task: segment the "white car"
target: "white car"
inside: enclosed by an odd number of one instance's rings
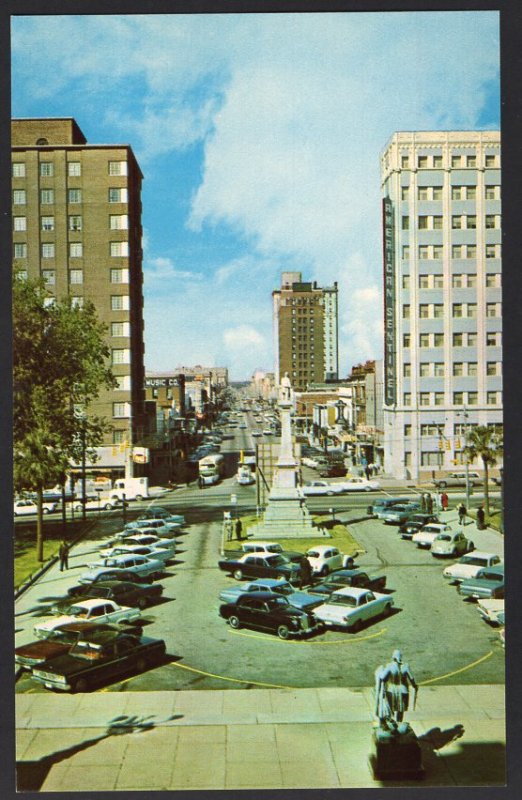
[[[307,550],[305,554],[312,568],[314,575],[326,576],[331,572],[340,569],[353,567],[353,557],[342,554],[337,548],[330,545],[318,545]]]
[[[120,606],[112,600],[101,598],[94,598],[75,603],[69,610],[67,615],[58,616],[46,622],[38,623],[34,628],[35,635],[39,638],[47,638],[54,629],[63,624],[76,622],[80,620],[92,622],[109,623],[129,622],[140,619],[141,613],[139,609],[125,606]]]
[[[273,433],[271,429],[265,428],[267,429],[263,429],[262,433],[265,435],[272,435],[272,433]]]
[[[122,555],[141,555],[150,558],[157,559],[165,563],[174,557],[174,551],[171,549],[164,549],[150,545],[132,544],[118,544],[113,547],[100,551],[100,556],[107,558],[116,557]],[[91,569],[94,565],[90,564]]]
[[[317,480],[306,483],[302,488],[303,495],[308,496],[316,495],[318,496],[325,495],[330,496],[335,495],[339,495],[343,493],[343,489],[341,484],[333,483],[329,483],[325,481]]]
[[[451,525],[442,523],[429,523],[422,528],[411,537],[411,541],[418,546],[416,547],[430,549],[432,545],[440,534],[445,533],[452,533],[453,531]]]
[[[125,525],[125,530],[146,529],[148,533],[152,530],[157,533],[160,534],[177,530],[182,526],[182,522],[171,522],[161,518],[150,518],[148,519],[140,519],[130,522]]]
[[[431,547],[431,554],[435,557],[444,556],[455,557],[474,550],[474,543],[466,538],[462,531],[447,531],[439,534],[435,539]]]
[[[174,555],[176,551],[176,541],[174,538],[166,539],[160,538],[154,534],[140,531],[139,533],[135,533],[116,543],[114,546],[129,545],[144,545],[171,551]]]
[[[505,611],[505,603],[504,599],[479,599],[477,603],[477,609],[484,621],[494,626],[498,626],[502,624]]]
[[[85,506],[86,511],[93,510],[112,510],[120,504],[120,501],[115,499],[97,499],[90,499],[86,501]],[[83,503],[80,501],[76,501],[73,505],[74,511],[81,512],[83,509]]]
[[[327,627],[337,626],[352,630],[356,630],[363,623],[372,618],[390,613],[394,602],[390,595],[374,592],[368,589],[353,587],[345,587],[332,593],[325,602],[312,610],[313,615]]]
[[[261,437],[263,432],[255,430],[257,431],[252,431],[252,436],[255,437]]]
[[[14,502],[14,516],[28,515],[37,514],[37,503],[30,499],[21,499]],[[55,502],[44,502],[42,505],[42,510],[43,514],[48,514],[57,510],[58,504]]]
[[[304,466],[311,467],[309,468],[315,469],[319,466],[319,462],[318,462],[314,459],[310,457],[304,456],[306,457],[302,457],[301,462]]]
[[[447,580],[453,583],[460,583],[463,579],[474,578],[481,569],[499,565],[503,563],[503,559],[499,555],[480,551],[474,551],[473,553],[462,556],[457,562],[447,567],[443,571],[443,577]]]
[[[236,476],[236,482],[240,485],[250,485],[255,483],[255,478],[250,469],[251,468],[247,468],[239,471]]]
[[[342,492],[358,491],[376,491],[380,489],[380,482],[373,480],[368,480],[359,477],[355,477],[343,482],[338,482],[336,485],[343,487]]]

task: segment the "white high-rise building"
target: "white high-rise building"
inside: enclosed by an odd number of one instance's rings
[[[499,131],[441,131],[433,132],[397,132],[390,138],[381,157],[381,180],[383,200],[385,350],[384,361],[384,434],[385,468],[395,476],[415,479],[430,478],[433,471],[450,471],[462,464],[466,430],[476,425],[502,425],[501,209],[501,149]]]

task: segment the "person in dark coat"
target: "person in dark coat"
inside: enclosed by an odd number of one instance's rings
[[[59,553],[60,571],[67,570],[68,568],[68,555],[69,549],[65,541],[60,542]]]
[[[240,519],[236,520],[235,528],[236,538],[239,540],[243,539],[242,538],[242,523]]]
[[[466,523],[467,508],[463,502],[461,502],[457,508],[458,513],[459,517],[459,524],[464,526]]]
[[[477,511],[476,520],[477,529],[479,530],[483,530],[486,526],[485,525],[485,514],[483,506],[480,506]]]
[[[300,581],[300,585],[302,586],[311,584],[313,571],[310,562],[306,556],[303,556],[300,562],[301,574]]]
[[[432,515],[433,513],[433,499],[432,495],[428,493],[427,495],[426,504],[426,510],[428,514]]]

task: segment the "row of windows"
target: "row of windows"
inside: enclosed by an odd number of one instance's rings
[[[452,168],[466,167],[467,168],[477,168],[479,162],[476,154],[471,154],[453,153],[450,157],[450,163]],[[418,155],[416,163],[418,168],[429,168],[438,169],[443,168],[444,164],[443,154],[435,154],[433,155]],[[489,154],[485,153],[483,163],[484,167],[493,168],[500,166],[500,156],[496,154]],[[408,169],[413,162],[408,155],[401,155],[401,168]]]
[[[420,377],[445,377],[447,370],[447,366],[445,362],[420,362],[418,372]],[[452,369],[453,376],[478,376],[478,362],[453,362]],[[491,361],[486,363],[486,375],[493,376],[501,375],[501,362],[495,361]],[[403,373],[404,377],[411,377],[411,363],[403,363]]]
[[[128,230],[128,214],[119,215],[109,215],[109,229],[114,230]],[[80,215],[68,215],[68,229],[71,231],[81,231],[83,228],[83,217]],[[40,223],[41,230],[47,232],[55,230],[55,216],[41,216]],[[13,216],[13,227],[15,232],[22,232],[27,230],[27,217],[23,216]]]
[[[419,260],[442,260],[444,256],[444,249],[443,245],[419,245],[417,251]],[[452,245],[451,252],[452,259],[475,259],[477,256],[477,246],[473,244],[465,245]],[[501,258],[501,244],[485,244],[485,256],[487,259],[492,258]],[[407,245],[402,247],[402,260],[410,260],[410,247]]]
[[[127,188],[108,188],[108,203],[128,203],[128,192]],[[39,196],[41,205],[52,205],[55,201],[55,193],[54,189],[41,189]],[[82,188],[67,189],[67,202],[70,204],[78,204],[82,202]],[[13,205],[26,205],[27,201],[27,193],[25,189],[15,189],[13,192]]]
[[[110,282],[114,284],[129,284],[129,269],[110,269]],[[126,295],[117,295],[111,297],[111,306],[112,310],[129,310],[129,297]],[[69,269],[68,274],[68,279],[70,284],[83,284],[84,280],[84,271],[81,269]],[[47,285],[55,285],[56,281],[56,270],[42,270],[41,274],[44,281]],[[27,280],[28,276],[27,270],[17,270],[17,277],[22,280]]]
[[[477,275],[474,273],[455,273],[451,275],[451,288],[477,288]],[[420,274],[418,277],[418,287],[421,289],[440,289],[444,288],[444,276],[441,274]],[[501,273],[487,273],[485,276],[485,286],[488,288],[497,288],[501,286]],[[402,276],[401,284],[403,289],[407,289],[411,288],[411,278],[408,274]]]
[[[445,316],[444,312],[445,308],[445,304],[419,304],[418,311],[418,318],[422,319],[433,318],[442,318]],[[452,303],[452,318],[475,318],[477,315],[477,303]],[[501,303],[486,303],[485,309],[486,311],[486,317],[499,317],[501,314]],[[408,303],[402,306],[402,315],[403,319],[411,319],[411,307]]]
[[[452,334],[452,347],[475,347],[478,343],[478,336],[476,332],[461,332]],[[444,347],[444,333],[421,333],[419,336],[419,348]],[[501,332],[486,332],[486,347],[502,346],[502,337]],[[403,348],[410,348],[412,339],[411,334],[403,334]]]
[[[419,230],[441,230],[443,227],[443,215],[420,215],[417,220],[417,226]],[[476,230],[477,226],[477,215],[451,215],[451,225],[452,229],[461,229]],[[484,215],[484,227],[487,229],[499,229],[501,226],[501,215],[489,214]],[[401,226],[403,230],[410,230],[410,216],[402,216]]]
[[[445,392],[419,392],[419,406],[445,406]],[[452,404],[458,406],[467,405],[465,406],[478,405],[478,392],[474,391],[465,392],[460,391],[458,392],[453,392],[452,400]],[[502,391],[488,391],[486,394],[486,405],[501,405],[502,401]],[[403,406],[412,406],[412,395],[409,391],[403,394]]]
[[[127,161],[108,161],[108,174],[112,176],[125,176],[128,174]],[[39,172],[41,177],[52,177],[54,174],[54,162],[49,162],[41,161],[39,165]],[[82,175],[82,167],[81,162],[70,161],[66,164],[69,177],[77,177]],[[13,162],[12,167],[12,176],[18,178],[26,178],[26,166],[25,162]]]
[[[109,242],[110,257],[128,257],[129,253],[129,242]],[[83,243],[79,242],[69,242],[69,257],[74,258],[83,257]],[[55,258],[56,250],[55,243],[43,243],[41,246],[41,258]],[[27,243],[17,243],[14,243],[14,257],[18,259],[24,259],[28,257],[28,252]]]
[[[444,425],[438,425],[435,423],[420,424],[420,433],[421,437],[426,436],[440,436]],[[471,429],[478,427],[478,423],[456,423],[453,427],[453,436],[465,436]],[[404,434],[407,438],[412,435],[412,424],[404,424]],[[501,435],[503,427],[502,424],[488,424],[488,428],[496,428]]]
[[[453,185],[451,188],[451,200],[477,200],[477,187],[472,185],[466,186]],[[428,187],[417,187],[417,199],[420,201],[441,201],[443,198],[443,186],[430,186]],[[487,200],[499,200],[501,197],[501,189],[500,185],[486,185],[484,188],[484,198]],[[411,196],[411,186],[401,186],[401,200],[408,201]]]

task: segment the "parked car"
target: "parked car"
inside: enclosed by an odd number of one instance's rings
[[[103,558],[99,561],[94,563],[87,572],[81,575],[79,579],[79,583],[89,582],[101,571],[111,569],[119,569],[134,573],[143,576],[151,576],[153,579],[159,577],[163,574],[165,567],[164,562],[158,559],[154,559],[148,558],[142,555],[121,555]]]
[[[306,456],[305,456],[301,458],[301,462],[303,465],[308,467],[314,469],[318,468],[319,464],[319,463],[316,459]]]
[[[14,501],[13,513],[15,517],[17,516],[37,514],[37,502],[31,499],[25,498]],[[58,508],[58,504],[55,502],[42,502],[42,512],[46,515],[55,512]]]
[[[299,563],[304,554],[299,551],[285,551],[280,543],[269,541],[252,541],[243,542],[241,546],[241,552],[244,554],[248,553],[271,554],[279,554],[284,556],[289,560]]]
[[[456,487],[466,486],[466,474],[465,470],[460,472],[453,472],[448,475],[433,481],[434,484],[437,488],[442,489],[447,487],[458,486]],[[479,486],[483,484],[482,476],[478,472],[472,471],[468,471],[469,486]]]
[[[442,532],[437,535],[431,546],[431,554],[435,557],[442,557],[446,556],[453,557],[467,553],[474,550],[474,543],[467,538],[462,531]]]
[[[333,592],[324,603],[314,609],[313,613],[315,617],[329,627],[340,627],[352,630],[356,630],[367,620],[389,613],[394,603],[393,599],[390,595],[377,593],[364,588],[352,587],[344,587]]]
[[[401,534],[401,538],[406,539],[411,539],[414,533],[416,533],[426,525],[432,523],[439,523],[440,521],[436,514],[418,513],[408,517],[404,523],[399,528],[399,533]]]
[[[328,495],[326,496],[340,495],[343,491],[339,484],[329,483],[327,481],[315,480],[306,483],[302,488],[303,495],[308,496],[312,496],[314,495],[321,496]]]
[[[100,569],[93,571],[93,576],[92,580],[86,580],[82,583],[77,584],[69,588],[67,594],[72,597],[81,595],[85,592],[86,586],[93,585],[100,582],[111,581],[127,581],[132,583],[147,584],[149,581],[149,576],[145,576],[123,569],[114,569],[108,568],[106,569]],[[79,580],[87,574],[85,573]]]
[[[220,592],[219,599],[224,603],[235,603],[242,594],[263,592],[285,597],[291,605],[304,610],[311,608],[322,602],[321,599],[305,592],[297,590],[287,581],[276,579],[265,578],[234,586],[229,587]]]
[[[108,623],[130,622],[140,619],[140,613],[138,609],[119,605],[111,600],[93,598],[87,600],[79,601],[71,606],[67,615],[59,616],[45,622],[37,623],[34,628],[35,635],[40,638],[45,638],[57,627],[65,623],[80,620]]]
[[[385,524],[396,524],[400,525],[404,524],[409,517],[410,516],[417,513],[421,507],[419,503],[415,502],[410,502],[412,503],[394,505],[384,510],[377,516],[383,520]]]
[[[133,534],[120,541],[119,544],[125,545],[140,544],[138,545],[151,546],[172,551],[173,555],[176,553],[176,540],[173,538],[161,538],[154,534],[150,533],[138,532],[140,533]]]
[[[368,513],[382,520],[382,515],[390,508],[396,505],[402,505],[407,504],[411,501],[411,497],[397,497],[393,498],[389,497],[390,498],[380,498],[374,501],[372,505],[368,507]]]
[[[341,463],[332,463],[325,466],[319,466],[318,471],[320,477],[343,477],[347,474],[347,470],[345,466]]]
[[[255,430],[253,431],[252,432],[252,436],[255,437],[259,437],[263,435],[261,431]]]
[[[104,499],[96,497],[98,498],[91,498],[86,500],[85,507],[86,511],[93,510],[97,511],[102,510],[110,511],[121,505],[121,501],[115,498],[113,499]],[[73,505],[74,511],[81,512],[83,509],[83,502],[80,500],[76,500]]]
[[[430,549],[437,536],[444,532],[451,533],[452,529],[451,525],[444,523],[431,523],[426,525],[425,525],[418,531],[412,535],[411,541],[420,548]]]
[[[343,554],[335,547],[331,545],[318,545],[307,550],[305,554],[312,568],[314,575],[326,576],[332,571],[341,569],[353,564],[353,557]]]
[[[79,638],[88,638],[91,633],[104,629],[111,630],[117,630],[118,626],[95,622],[76,621],[62,624],[57,627],[44,639],[38,639],[15,649],[15,662],[19,668],[29,670],[69,651]]]
[[[149,532],[153,530],[161,535],[168,532],[172,532],[177,530],[181,527],[182,523],[178,522],[171,522],[164,518],[147,518],[143,520],[139,519],[128,523],[123,528],[128,531],[145,530]]]
[[[249,578],[253,578],[281,577],[292,582],[298,582],[301,577],[301,569],[299,565],[291,562],[288,558],[279,554],[268,555],[266,554],[246,554],[235,559],[225,560],[218,561],[218,565],[220,569],[232,575],[237,580],[242,580],[244,577]]]
[[[164,588],[159,584],[140,584],[123,581],[106,581],[82,586],[83,594],[78,593],[56,602],[52,607],[52,613],[68,613],[69,608],[80,601],[92,598],[104,598],[112,600],[121,606],[125,605],[142,609],[161,596]]]
[[[479,599],[477,603],[477,608],[479,613],[484,621],[493,626],[498,626],[504,623],[505,603],[504,599]]]
[[[100,631],[97,635],[86,639],[79,639],[69,652],[55,658],[45,665],[45,669],[37,668],[32,670],[32,678],[47,688],[65,691],[85,692],[93,686],[109,680],[113,681],[133,670],[143,672],[149,665],[162,660],[166,651],[166,646],[163,640],[134,635],[125,632],[109,631]]]
[[[324,595],[329,595],[345,586],[351,586],[379,591],[382,591],[386,585],[386,576],[378,576],[370,577],[366,572],[361,569],[342,569],[331,573],[321,582],[312,586],[309,590],[310,593]]]
[[[447,567],[443,571],[443,577],[451,583],[459,583],[466,579],[475,578],[481,569],[502,565],[503,561],[498,555],[481,551],[475,551],[471,554],[468,554],[461,557],[458,562]]]
[[[363,491],[375,491],[380,489],[380,483],[375,480],[368,480],[358,477],[352,477],[346,481],[336,484],[343,487],[342,492]]]
[[[479,569],[475,578],[465,579],[458,585],[458,592],[464,597],[475,599],[504,599],[505,583],[504,565],[487,568]]]
[[[227,620],[232,628],[237,629],[243,626],[254,628],[277,634],[282,639],[287,639],[292,635],[310,632],[318,627],[318,623],[310,614],[291,605],[285,597],[275,595],[269,592],[249,593],[241,595],[235,603],[222,604],[219,609],[220,616]]]
[[[151,506],[143,511],[138,518],[138,521],[143,521],[148,519],[159,520],[163,519],[165,522],[172,523],[179,523],[180,525],[184,525],[186,521],[185,516],[180,514],[175,514],[164,508],[155,506]]]
[[[139,555],[162,561],[165,564],[174,557],[175,552],[171,549],[167,550],[162,548],[142,545],[127,545],[122,544],[100,551],[100,556],[111,557],[116,557],[122,555]]]

